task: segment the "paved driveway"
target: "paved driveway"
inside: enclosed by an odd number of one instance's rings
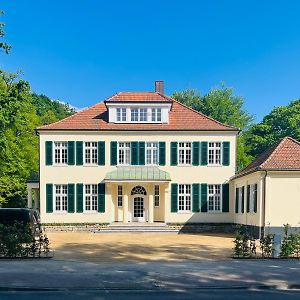
[[[120,234],[112,233],[87,233],[65,232],[48,232],[48,236],[50,240],[51,247],[55,252],[55,259],[62,259],[96,262],[102,262],[133,261],[137,262],[156,261],[171,261],[176,262],[194,260],[221,260],[230,258],[233,237],[229,235],[201,235],[166,233],[124,233]]]

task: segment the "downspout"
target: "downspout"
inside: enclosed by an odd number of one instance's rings
[[[261,235],[262,233],[265,234],[265,227],[266,215],[265,217],[266,209],[266,182],[267,174],[267,170],[265,170],[265,173],[263,179],[263,187],[262,204],[262,222],[261,226],[263,230],[264,231],[259,234]]]

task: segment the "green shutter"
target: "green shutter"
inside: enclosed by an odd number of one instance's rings
[[[227,182],[226,184],[222,184],[222,212],[229,212],[229,185]]]
[[[207,205],[208,191],[207,193],[208,186],[205,182],[204,184],[201,184],[201,212],[207,212]]]
[[[242,207],[241,208],[241,212],[244,213],[244,205],[245,207],[244,203],[245,193],[245,189],[243,185],[242,190],[242,198],[241,203]]]
[[[52,213],[53,211],[53,184],[46,184],[46,213]]]
[[[199,165],[200,153],[200,142],[193,142],[192,155],[192,163],[194,166],[198,166]]]
[[[199,212],[200,206],[200,192],[199,194],[200,185],[198,184],[192,184],[192,195],[193,199],[192,204],[192,211],[195,212]]]
[[[208,164],[208,142],[201,142],[201,165],[204,166]]]
[[[257,211],[257,184],[255,184],[254,189],[254,213],[258,212]]]
[[[80,184],[76,184],[76,209],[77,213],[82,213],[83,211],[83,184],[79,183]]]
[[[52,151],[53,145],[52,141],[46,141],[45,144],[45,159],[46,165],[52,165],[53,163],[53,155]]]
[[[166,163],[166,143],[164,142],[159,142],[159,165],[164,166]]]
[[[73,141],[68,141],[68,155],[67,153],[68,157],[68,165],[74,165],[75,163],[75,142]]]
[[[111,141],[110,146],[110,158],[111,164],[112,166],[117,165],[117,142],[115,141]]]
[[[68,184],[68,203],[67,207],[68,213],[74,213],[75,211],[75,185],[73,184]]]
[[[83,165],[83,142],[81,141],[77,141],[76,144],[76,165]]]
[[[105,142],[103,141],[98,141],[97,146],[97,155],[98,165],[103,166],[105,165]]]
[[[138,157],[138,142],[131,142],[131,165],[138,165],[139,162]]]
[[[222,164],[225,166],[229,166],[230,164],[230,142],[223,142],[222,151],[223,149],[222,154],[223,154],[222,157]]]
[[[171,142],[171,154],[170,152],[171,160],[171,166],[177,166],[178,162],[178,152],[177,147],[178,149],[178,143],[176,142]]]
[[[171,186],[171,211],[172,213],[176,213],[178,210],[178,184],[174,183],[172,183]]]
[[[250,210],[250,185],[247,185],[247,211],[249,214]]]
[[[98,212],[103,213],[105,212],[105,183],[99,183],[98,186]]]
[[[139,142],[138,145],[138,153],[139,165],[145,165],[145,142]]]
[[[239,188],[236,188],[235,203],[235,213],[238,213],[239,211]]]

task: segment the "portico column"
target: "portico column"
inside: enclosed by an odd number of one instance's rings
[[[149,218],[148,222],[151,223],[155,222],[154,221],[154,201],[153,190],[150,194],[149,192]]]
[[[28,197],[27,200],[27,204],[28,208],[32,208],[32,190],[33,189],[29,188],[27,190]]]
[[[123,198],[123,223],[128,223],[128,212],[129,206],[128,195],[125,191]]]

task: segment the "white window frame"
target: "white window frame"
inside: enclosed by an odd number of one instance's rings
[[[211,166],[221,166],[222,164],[222,142],[218,141],[212,141],[208,142],[208,165]],[[212,154],[213,158],[211,163],[210,159],[210,150],[212,151]],[[217,152],[219,149],[219,159],[217,159]],[[220,144],[220,146],[215,145],[217,144]],[[214,145],[211,145],[212,144]]]
[[[178,148],[177,152],[178,158],[178,165],[181,166],[191,166],[192,164],[192,142],[188,142],[188,141],[186,142],[178,142]],[[180,155],[181,151],[183,151],[184,159],[183,163],[182,161],[181,163]],[[189,156],[190,158],[190,160],[188,160],[188,153],[190,152]],[[179,144],[184,144],[183,146]],[[189,145],[189,146],[186,145],[190,144]]]
[[[257,189],[258,189],[258,187],[257,183],[252,183],[254,184],[250,184],[250,192],[249,207],[249,213],[255,213],[254,210],[254,197],[255,189],[255,185],[257,185]],[[257,190],[256,191],[257,194]]]
[[[190,184],[178,184],[178,212],[181,213],[190,213],[192,210],[192,185]],[[180,202],[183,201],[183,209],[180,207],[182,206]],[[180,192],[183,185],[184,189],[183,187],[183,193]],[[187,193],[187,188],[189,185],[189,193]],[[179,198],[182,197],[183,197],[183,199]]]
[[[160,187],[159,185],[155,185],[154,188],[154,207],[159,207],[160,205]]]
[[[63,166],[68,165],[68,142],[62,141],[55,141],[54,144],[53,159],[54,165],[59,165]],[[58,155],[58,163],[56,160],[56,152]]]
[[[243,205],[242,198],[242,192],[243,186],[239,186],[241,187],[238,187],[238,193],[239,197],[238,202],[238,214],[242,214],[242,203]],[[245,187],[244,189],[244,203],[245,201]]]
[[[127,109],[124,107],[120,107],[116,108],[116,118],[117,122],[126,122],[127,120]]]
[[[151,108],[151,121],[154,122],[161,122],[162,120],[162,109],[160,108]]]
[[[222,211],[223,196],[222,193],[222,185],[220,184],[208,184],[208,196],[207,211],[211,213],[221,213]],[[210,202],[211,198],[213,202],[213,209],[210,208]],[[219,209],[216,209],[217,205],[216,204],[217,201],[219,201]],[[219,193],[216,192],[218,186],[219,190]],[[211,191],[212,189],[212,193]]]
[[[53,207],[53,211],[57,213],[67,213],[68,211],[68,185],[66,184],[56,184],[52,187],[54,188]],[[59,209],[57,209],[57,200],[59,204]],[[59,187],[60,191],[58,193],[58,189]]]
[[[123,187],[122,185],[118,185],[117,188],[117,206],[119,207],[123,207]]]
[[[88,142],[84,142],[84,165],[98,165],[98,147],[97,142],[91,141],[86,141]],[[90,162],[87,162],[87,151],[89,154],[90,158]]]
[[[84,212],[87,213],[97,213],[98,211],[98,185],[96,184],[84,184]],[[90,197],[89,202],[90,200],[90,205],[89,203],[90,208],[88,210],[87,205],[87,197]],[[89,188],[89,192],[87,192],[87,188]]]
[[[159,142],[145,142],[145,165],[151,166],[155,166],[159,165]],[[150,162],[148,162],[148,151],[150,151]],[[155,161],[155,153],[154,155],[156,149],[156,164]]]
[[[118,142],[117,147],[117,160],[118,164],[117,165],[127,166],[131,164],[131,143],[129,142]],[[122,163],[120,163],[120,150],[123,149],[124,153],[124,162]],[[126,155],[128,155],[128,159],[126,159]]]
[[[135,107],[131,108],[130,109],[130,118],[131,122],[139,122],[139,108]]]

